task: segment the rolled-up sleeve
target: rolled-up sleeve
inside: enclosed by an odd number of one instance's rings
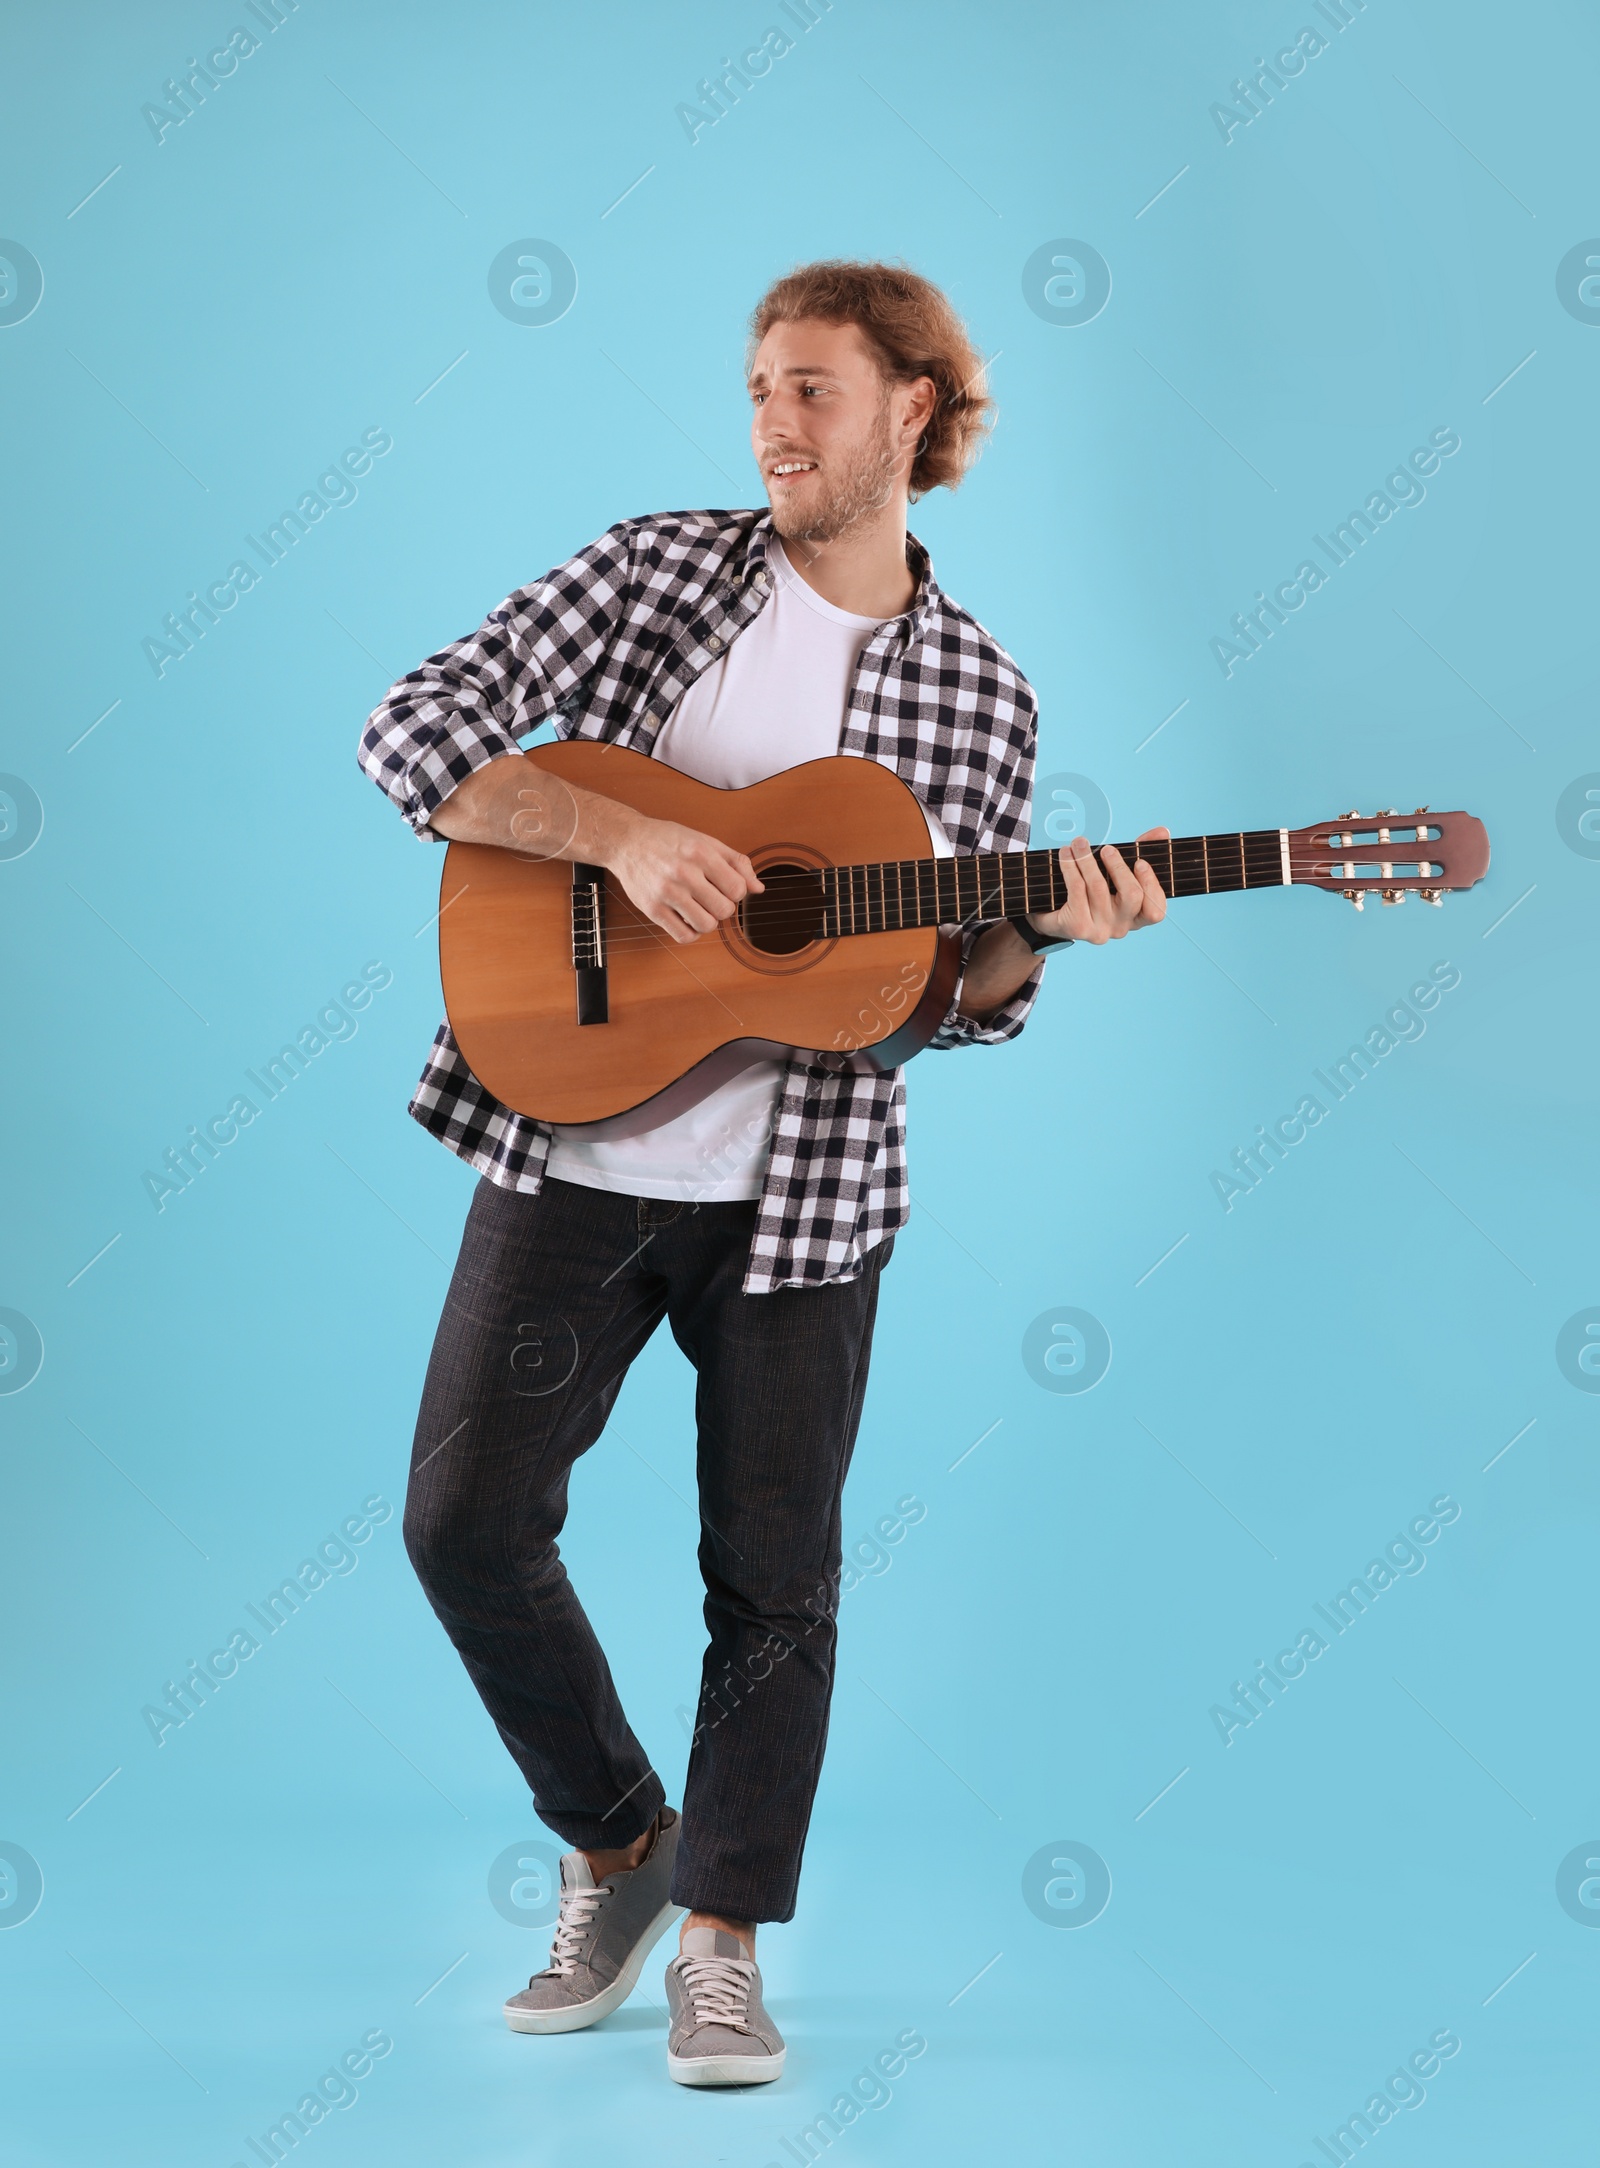
[[[492,760],[519,751],[518,740],[572,701],[599,665],[626,605],[631,577],[628,531],[618,526],[538,582],[511,595],[475,632],[439,651],[394,685],[367,721],[357,754],[363,771],[386,793],[418,835],[440,841],[430,817],[469,775]]]
[[[955,988],[949,1011],[929,1044],[930,1050],[942,1051],[964,1046],[999,1044],[1014,1038],[1022,1031],[1043,982],[1044,966],[1042,957],[1019,989],[982,1021],[958,1014],[967,963],[979,933],[973,930],[964,937],[962,971]]]
[[[1032,691],[1024,683],[1018,706],[1021,728],[996,765],[993,793],[987,806],[983,833],[977,847],[980,852],[1017,850],[1027,847],[1035,761],[1036,731]],[[982,1021],[958,1014],[966,973],[976,943],[995,921],[983,921],[963,927],[961,969],[946,1016],[929,1044],[930,1050],[945,1051],[967,1046],[1000,1044],[1015,1038],[1023,1029],[1042,984],[1044,969],[1042,957],[1022,986]]]

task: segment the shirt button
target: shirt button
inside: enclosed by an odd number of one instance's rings
[[[705,644],[709,652],[715,654],[720,652],[724,643],[720,637],[715,634],[708,636]]]

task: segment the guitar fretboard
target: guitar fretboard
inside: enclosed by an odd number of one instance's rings
[[[1058,910],[1067,897],[1056,850],[1046,849],[832,867],[823,874],[826,939],[860,933],[968,923]],[[1284,885],[1288,877],[1286,832],[1275,829],[1207,835],[1115,845],[1127,864],[1141,858],[1150,865],[1168,898]],[[1102,846],[1092,853],[1099,863]]]

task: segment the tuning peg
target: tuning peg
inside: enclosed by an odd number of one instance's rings
[[[1364,909],[1365,892],[1347,888],[1341,891],[1342,895],[1354,905],[1358,912]]]
[[[1426,805],[1421,805],[1415,809],[1415,815],[1421,815],[1425,814],[1431,809]]]
[[[1418,891],[1422,901],[1442,908],[1443,891],[1436,888],[1423,888]]]
[[[1381,900],[1384,905],[1401,905],[1405,902],[1407,891],[1397,888],[1385,888],[1380,891]]]
[[[1353,808],[1340,816],[1341,819],[1347,821],[1360,819],[1359,810]]]
[[[1398,813],[1398,808],[1388,808],[1386,809],[1379,809],[1378,817],[1383,818],[1393,817]]]

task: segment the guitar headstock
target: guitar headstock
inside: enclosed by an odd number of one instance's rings
[[[1293,884],[1313,885],[1342,894],[1360,910],[1370,894],[1387,904],[1401,904],[1413,890],[1426,902],[1441,905],[1445,891],[1469,888],[1484,877],[1490,862],[1489,838],[1482,822],[1464,811],[1436,812],[1423,806],[1404,816],[1392,808],[1364,816],[1352,811],[1333,821],[1287,832]]]

